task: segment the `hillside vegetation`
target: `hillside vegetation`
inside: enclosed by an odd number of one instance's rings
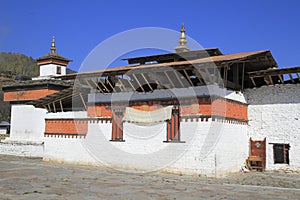
[[[35,60],[31,57],[26,56],[26,55],[15,53],[9,53],[1,52],[0,55],[0,74],[10,76],[24,76],[33,77],[38,76],[39,72],[39,68]]]
[[[31,57],[26,56],[26,55],[15,53],[9,53],[1,52],[0,55],[0,121],[4,120],[9,122],[10,120],[10,104],[7,102],[3,102],[3,93],[2,89],[3,85],[8,85],[15,82],[22,80],[27,80],[31,78],[32,77],[38,76],[39,72],[39,68],[35,60]]]

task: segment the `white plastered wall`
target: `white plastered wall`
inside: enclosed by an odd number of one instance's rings
[[[59,65],[55,64],[47,64],[45,65],[41,65],[40,68],[40,77],[50,76],[65,75],[66,75],[66,67],[64,66]],[[57,74],[57,66],[61,67],[61,74]]]
[[[287,84],[283,85],[265,86],[259,88],[249,89],[245,91],[249,105],[248,108],[248,116],[249,120],[248,133],[251,138],[255,140],[262,140],[266,137],[267,148],[266,149],[266,169],[281,169],[300,170],[300,84]],[[284,164],[274,164],[273,151],[273,143],[284,143],[290,145],[289,156],[290,165]]]
[[[11,122],[10,137],[8,137],[4,140],[0,141],[0,153],[5,154],[18,156],[35,157],[43,157],[43,147],[45,124],[45,116],[47,111],[44,109],[36,108],[30,105],[12,105],[11,110]]]
[[[46,109],[36,108],[34,106],[30,105],[12,105],[11,108],[11,124],[10,137],[5,140],[16,141],[43,141],[45,126],[45,118],[47,111]]]
[[[184,174],[199,175],[215,177],[220,177],[239,170],[248,154],[248,139],[246,131],[247,125],[225,123],[208,121],[198,122],[189,120],[186,122],[181,122],[180,128],[181,134],[181,140],[187,143],[166,143],[166,123],[159,123],[146,128],[136,124],[124,123],[124,138],[125,142],[114,142],[110,141],[112,124],[104,122],[89,122],[89,132],[86,139],[56,138],[45,138],[45,145],[44,160],[50,161],[65,162],[106,166],[120,170],[137,171],[147,171],[158,170]],[[152,136],[148,138],[146,137],[139,137],[136,134],[143,130],[141,134],[145,136],[152,130]],[[129,131],[133,129],[137,130],[135,134]]]
[[[188,174],[196,174],[208,176],[221,177],[230,173],[239,171],[247,156],[248,152],[247,144],[248,140],[246,131],[247,127],[246,125],[217,122],[213,122],[209,120],[208,122],[185,122],[181,123],[181,129],[186,134],[190,134],[191,127],[196,127],[196,131],[193,141],[181,158],[177,160],[174,164],[167,168],[168,171],[181,172]],[[183,141],[185,135],[183,133]]]

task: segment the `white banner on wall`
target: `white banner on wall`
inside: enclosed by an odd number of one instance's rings
[[[125,121],[135,123],[139,123],[148,124],[160,122],[164,121],[169,120],[171,119],[172,111],[173,106],[168,106],[166,107],[151,111],[143,111],[136,109],[128,107],[126,107],[126,111],[124,117],[123,116],[123,121]]]

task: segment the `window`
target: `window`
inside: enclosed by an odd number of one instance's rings
[[[61,66],[57,66],[56,69],[56,74],[61,74]]]
[[[273,144],[274,161],[274,164],[289,164],[289,148],[290,148],[289,144]]]

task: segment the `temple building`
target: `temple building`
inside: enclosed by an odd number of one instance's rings
[[[47,161],[65,162],[105,166],[123,170],[144,171],[158,170],[176,173],[220,177],[240,170],[245,163],[252,170],[266,170],[279,169],[300,171],[300,67],[280,68],[269,50],[224,54],[217,48],[194,50],[188,49],[184,26],[182,26],[179,44],[173,53],[127,58],[128,65],[96,71],[67,74],[65,68],[70,61],[57,54],[53,37],[50,53],[37,59],[40,69],[40,76],[34,80],[22,82],[3,87],[5,101],[9,101],[12,105],[11,128],[11,137],[0,142],[0,152],[17,155],[42,157]]]
[[[35,78],[34,79],[34,80],[39,79],[48,79],[52,77],[62,75],[66,75],[66,67],[71,60],[67,59],[56,53],[55,39],[53,36],[51,44],[50,53],[47,54],[37,59],[37,64],[39,65],[40,69],[40,73],[39,77]]]

